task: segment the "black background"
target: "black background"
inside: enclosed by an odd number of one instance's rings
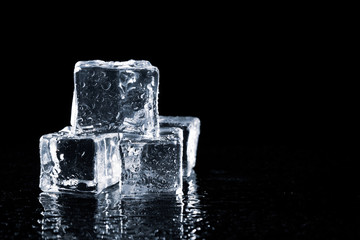
[[[358,201],[356,157],[358,139],[355,116],[357,112],[355,79],[350,73],[354,65],[350,60],[352,54],[350,45],[352,32],[336,13],[328,13],[324,10],[272,13],[265,8],[261,13],[255,9],[250,13],[244,8],[235,9],[214,7],[210,10],[202,7],[190,10],[186,8],[180,13],[175,13],[173,7],[162,16],[149,11],[134,13],[136,17],[124,15],[116,11],[105,12],[108,7],[90,11],[81,8],[68,12],[51,10],[31,13],[16,12],[13,18],[22,17],[17,23],[9,19],[3,22],[1,79],[2,169],[9,189],[16,178],[24,175],[29,170],[22,167],[8,175],[9,159],[19,165],[29,161],[35,166],[39,165],[38,142],[41,135],[57,131],[70,124],[74,64],[78,61],[98,59],[110,61],[147,60],[160,69],[159,111],[161,115],[198,116],[201,121],[201,132],[196,170],[200,172],[212,169],[224,170],[255,177],[262,177],[278,188],[334,192],[340,208]],[[32,171],[31,176],[38,177],[37,169]],[[360,223],[358,218],[350,220],[354,224]]]
[[[172,18],[166,16],[155,18],[145,12],[144,19],[149,22],[131,21],[122,15],[115,23],[111,17],[87,15],[69,15],[69,22],[52,12],[31,16],[17,23],[5,27],[3,49],[2,80],[2,118],[5,135],[4,149],[18,149],[19,145],[31,151],[37,148],[38,140],[42,134],[57,131],[65,126],[69,126],[73,86],[73,69],[76,61],[97,59],[123,61],[131,59],[148,60],[160,70],[159,112],[163,115],[179,115],[198,116],[202,121],[200,154],[219,148],[226,148],[226,152],[236,153],[237,146],[252,144],[259,145],[270,144],[303,145],[329,148],[333,151],[333,146],[343,146],[353,142],[355,123],[355,82],[348,72],[351,67],[348,60],[345,30],[334,17],[324,20],[323,16],[289,13],[284,16],[273,15],[269,16],[224,14],[224,16],[200,15],[195,11]],[[228,157],[222,157],[223,165],[231,165],[240,160]],[[218,167],[218,159],[212,158],[206,160],[208,164]]]

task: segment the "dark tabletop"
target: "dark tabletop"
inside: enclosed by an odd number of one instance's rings
[[[357,171],[351,163],[351,156],[344,152],[345,148],[328,151],[314,147],[275,145],[251,146],[238,146],[236,151],[230,148],[208,149],[202,145],[199,150],[198,163],[192,176],[184,182],[183,196],[165,195],[146,196],[133,198],[122,198],[115,187],[97,196],[80,194],[41,194],[38,185],[39,165],[35,154],[20,151],[2,155],[0,209],[1,214],[0,233],[1,239],[15,238],[24,239],[52,239],[58,237],[69,239],[92,239],[96,238],[117,239],[237,239],[245,238],[256,239],[355,239],[359,237],[359,209],[360,193],[356,185]],[[224,157],[233,158],[232,165],[214,167],[210,158],[214,158],[221,163]],[[211,167],[205,167],[207,158]],[[222,163],[230,164],[230,160]]]

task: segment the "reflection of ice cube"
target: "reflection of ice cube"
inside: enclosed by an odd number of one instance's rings
[[[107,62],[96,60],[94,61],[81,61],[75,64],[74,77],[75,85],[72,108],[71,120],[71,124],[81,131],[114,132],[125,132],[151,136],[155,137],[158,136],[158,95],[159,71],[147,61],[136,61],[132,60],[124,62]]]
[[[124,134],[124,138],[120,145],[121,145],[121,149],[123,164],[123,169],[122,190],[124,194],[132,194],[168,192],[181,193],[182,189],[182,140],[183,136],[181,128],[160,128],[160,138],[146,138],[136,135]]]
[[[44,192],[39,195],[39,200],[43,207],[42,218],[39,222],[41,225],[41,234],[43,239],[96,239],[96,234],[94,231],[94,214],[97,208],[97,203],[96,198],[86,194],[75,194],[53,193],[44,193]]]
[[[148,239],[180,239],[183,235],[182,214],[183,210],[182,195],[162,194],[160,199],[158,195],[147,195],[132,197],[122,197],[121,192],[117,186],[109,188],[97,195],[83,194],[53,193],[40,193],[39,200],[43,207],[42,218],[39,222],[42,230],[41,234],[44,239]]]
[[[207,235],[211,233],[212,229],[209,219],[209,215],[204,208],[205,206],[202,202],[206,195],[198,193],[197,177],[195,172],[192,170],[190,175],[184,183],[184,187],[183,189],[184,193],[183,198],[184,205],[183,214],[183,226],[184,230],[183,235],[180,239],[195,239],[202,238],[207,239]]]
[[[200,122],[199,118],[195,117],[173,116],[159,116],[160,127],[177,127],[183,129],[183,162],[184,176],[189,177],[193,168],[195,167],[196,161],[196,157],[198,142],[200,131]]]
[[[120,192],[118,186],[117,184],[109,190],[104,191],[97,195],[85,194],[51,193],[41,193],[39,199],[44,209],[42,213],[43,218],[40,220],[42,231],[42,238],[47,239],[119,239],[122,232],[123,232],[122,223],[124,216],[122,213]]]
[[[137,197],[124,197],[122,200],[122,205],[123,213],[125,217],[123,223],[123,235],[124,239],[183,239],[183,219],[182,214],[183,210],[182,195],[166,194],[161,194],[161,198],[156,194],[148,194]]]
[[[121,180],[121,163],[120,154],[118,150],[122,134],[115,133],[97,134],[73,134],[70,127],[65,130],[55,133],[43,135],[40,140],[40,158],[41,162],[40,187],[43,191],[81,191],[98,193],[107,187],[117,183]]]

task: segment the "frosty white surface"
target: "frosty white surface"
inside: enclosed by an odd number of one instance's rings
[[[111,133],[97,134],[93,133],[85,134],[74,134],[69,130],[72,128],[66,128],[59,132],[43,135],[40,139],[40,159],[41,163],[40,178],[40,186],[41,190],[50,192],[67,191],[74,191],[98,193],[107,187],[117,183],[121,180],[121,160],[119,150],[119,144],[123,134]]]
[[[200,119],[196,117],[186,116],[159,116],[160,127],[177,127],[183,129],[183,162],[184,176],[189,177],[193,168],[195,167],[196,163],[196,157],[198,142],[200,131]]]
[[[71,119],[71,124],[80,131],[117,132],[133,133],[152,136],[154,137],[158,136],[158,96],[159,74],[158,69],[147,61],[139,61],[131,60],[123,62],[106,62],[99,60],[91,61],[80,61],[76,63],[74,71],[74,90]]]
[[[123,165],[122,192],[126,195],[130,194],[161,193],[166,192],[181,193],[182,189],[182,142],[183,134],[181,128],[160,128],[160,138],[145,138],[138,135],[124,134],[124,138],[121,143],[121,150]]]

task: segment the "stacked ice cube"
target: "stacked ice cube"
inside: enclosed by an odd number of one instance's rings
[[[96,60],[94,61],[81,61],[76,63],[74,71],[74,90],[71,117],[71,126],[66,127],[58,132],[44,135],[40,139],[40,158],[41,162],[40,185],[41,190],[51,192],[65,191],[88,192],[98,193],[110,186],[118,184],[123,194],[134,194],[172,192],[181,193],[183,179],[190,175],[195,165],[198,140],[200,129],[200,120],[195,117],[179,117],[159,116],[158,109],[159,70],[146,61],[107,62]]]

